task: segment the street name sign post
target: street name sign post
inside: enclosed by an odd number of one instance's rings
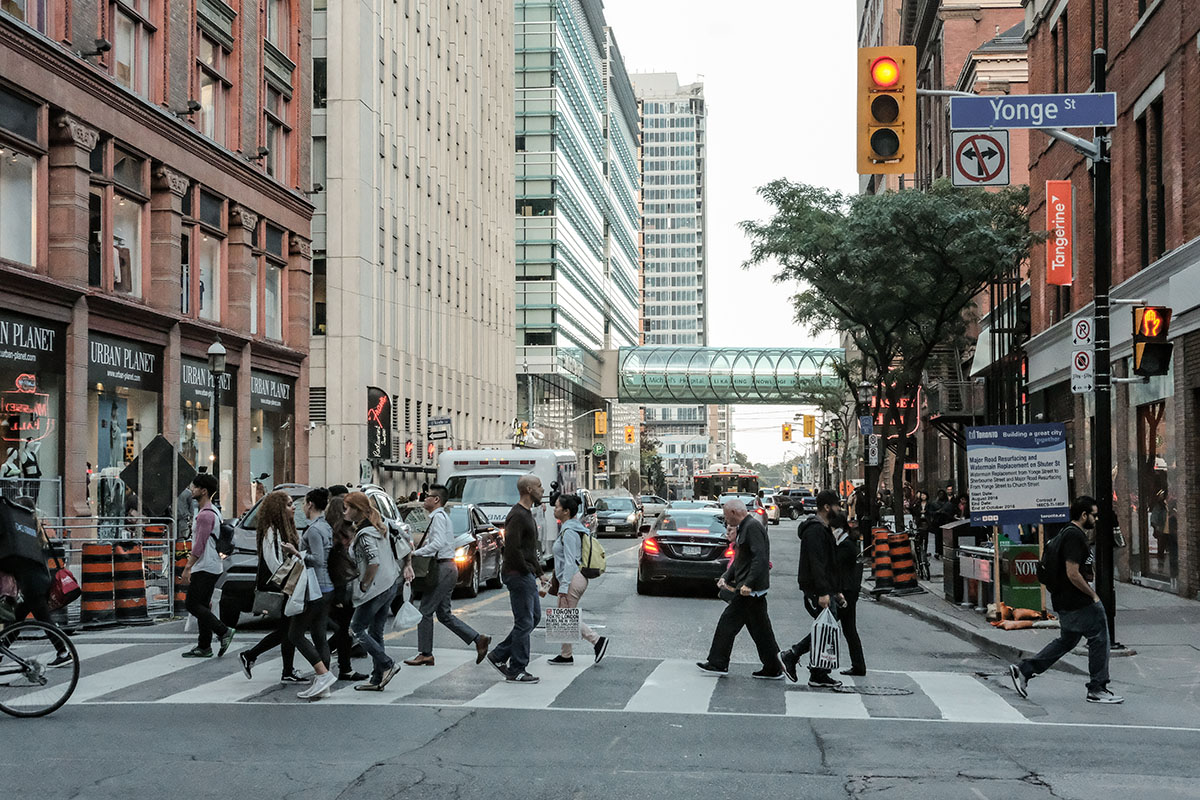
[[[950,126],[952,130],[975,130],[980,129],[1113,127],[1117,124],[1116,93],[1084,93],[1080,94],[983,96],[975,97],[951,97],[950,102]]]

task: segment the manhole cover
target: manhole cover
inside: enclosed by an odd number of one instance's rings
[[[913,691],[909,689],[897,687],[873,686],[843,686],[834,688],[835,692],[841,693],[865,695],[878,696],[903,696],[912,695]]]

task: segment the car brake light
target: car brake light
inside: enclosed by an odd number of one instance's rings
[[[727,549],[724,554],[724,558],[733,558],[735,554],[734,548],[731,544]]]
[[[647,538],[643,540],[642,546],[642,550],[647,553],[654,554],[660,553],[659,543],[653,538]]]

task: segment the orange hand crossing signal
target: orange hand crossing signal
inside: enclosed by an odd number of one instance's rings
[[[1135,375],[1146,377],[1166,375],[1169,370],[1173,344],[1167,340],[1173,309],[1163,306],[1134,307],[1133,356],[1133,371]]]

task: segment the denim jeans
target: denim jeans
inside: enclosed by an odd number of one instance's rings
[[[386,591],[355,608],[351,621],[351,630],[355,639],[361,643],[374,662],[371,677],[371,683],[378,683],[386,670],[390,669],[394,662],[386,653],[383,642],[384,627],[391,616],[390,604],[396,590],[394,586]]]
[[[512,631],[502,642],[494,647],[490,656],[496,664],[507,664],[511,674],[517,674],[525,670],[530,661],[530,634],[534,629],[541,612],[536,578],[531,574],[508,573],[501,578],[509,591],[514,623]]]
[[[1060,626],[1060,635],[1048,644],[1036,655],[1023,661],[1017,666],[1027,679],[1044,672],[1065,655],[1071,652],[1080,639],[1086,637],[1088,644],[1090,680],[1087,685],[1089,692],[1104,689],[1109,681],[1109,659],[1110,653],[1107,618],[1103,605],[1097,602],[1081,609],[1059,612]]]

